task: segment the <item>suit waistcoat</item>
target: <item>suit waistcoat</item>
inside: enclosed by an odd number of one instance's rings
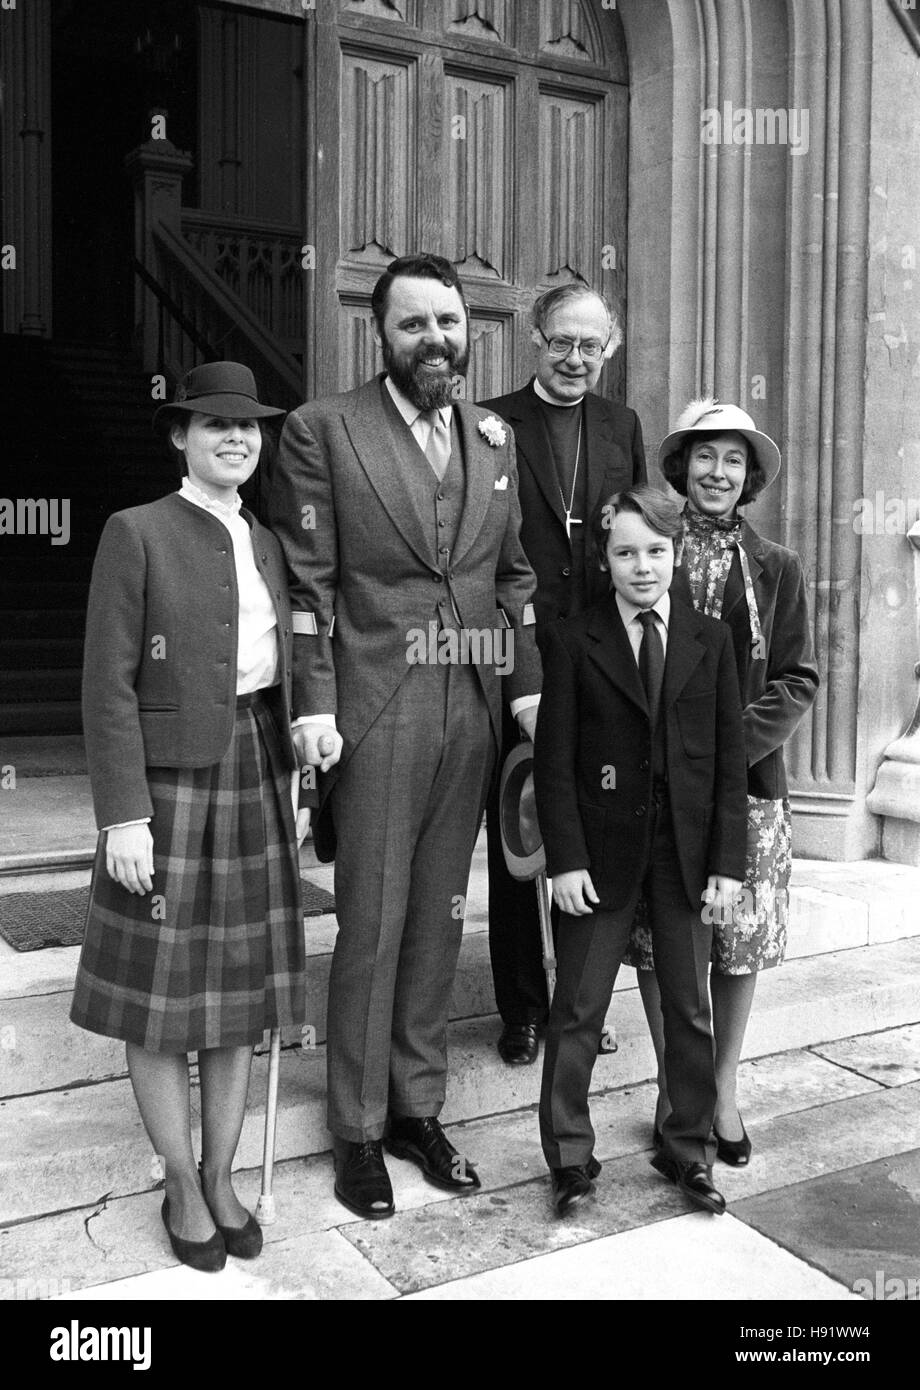
[[[405,474],[413,504],[430,538],[432,553],[442,574],[448,573],[459,528],[465,497],[465,468],[455,413],[452,413],[450,459],[443,478],[439,482],[427,457],[393,402],[385,387],[382,392],[388,407],[387,417],[405,465]],[[437,594],[433,598],[434,615],[443,627],[460,627],[449,601],[439,604]]]

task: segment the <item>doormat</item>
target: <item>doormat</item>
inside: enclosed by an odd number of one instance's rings
[[[53,891],[0,895],[0,936],[19,953],[54,947],[81,945],[90,891],[88,885],[80,888]],[[334,895],[304,877],[301,881],[304,917],[312,917],[335,913]]]

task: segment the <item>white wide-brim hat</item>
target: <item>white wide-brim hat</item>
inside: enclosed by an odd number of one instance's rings
[[[661,469],[666,458],[680,447],[688,435],[699,432],[731,432],[740,434],[747,440],[765,475],[765,487],[774,481],[780,470],[781,464],[780,450],[771,438],[757,429],[751,416],[736,405],[720,402],[711,397],[691,401],[678,418],[674,428],[659,446],[658,463]]]

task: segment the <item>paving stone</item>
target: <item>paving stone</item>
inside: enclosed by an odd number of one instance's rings
[[[897,1086],[920,1079],[920,1023],[899,1029],[889,1030],[820,1045],[812,1050],[842,1067],[849,1068],[885,1086]]]
[[[605,1161],[595,1199],[562,1222],[552,1213],[549,1182],[544,1169],[535,1181],[406,1212],[373,1227],[366,1223],[342,1231],[401,1292],[412,1292],[590,1240],[664,1220],[681,1213],[686,1204],[676,1191],[649,1167],[647,1150],[606,1161],[604,1131],[610,1117],[621,1135],[623,1095],[599,1097],[591,1106],[599,1140],[596,1153]],[[853,1163],[854,1158],[870,1161],[920,1144],[920,1086],[888,1090],[880,1089],[751,1126],[756,1155],[749,1168],[733,1169],[717,1163],[714,1174],[734,1213],[736,1204],[753,1194],[784,1187]],[[475,1127],[465,1126],[472,1154]],[[510,1164],[522,1162],[512,1144]],[[485,1171],[482,1150],[474,1151]]]
[[[67,1297],[78,1300],[123,1301],[140,1300],[171,1301],[358,1300],[363,1301],[393,1299],[397,1292],[335,1231],[323,1231],[270,1244],[256,1260],[245,1261],[229,1258],[224,1269],[218,1273],[202,1273],[180,1264],[74,1292]]]
[[[783,1245],[790,1252],[841,1281],[848,1288],[869,1299],[920,1301],[920,1148],[830,1174],[734,1204],[733,1214]]]
[[[596,1238],[668,1218],[682,1211],[673,1188],[652,1171],[645,1154],[633,1154],[605,1165],[596,1200],[582,1205],[567,1221],[558,1220],[552,1212],[548,1177],[496,1192],[486,1192],[398,1214],[388,1221],[343,1228],[342,1233],[402,1293],[412,1292]]]
[[[699,1212],[606,1237],[406,1295],[404,1301],[497,1300],[607,1301],[660,1299],[693,1301],[787,1299],[820,1301],[858,1298],[838,1282],[815,1270],[730,1216],[715,1220]]]

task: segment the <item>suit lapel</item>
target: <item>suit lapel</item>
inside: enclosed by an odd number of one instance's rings
[[[669,622],[662,697],[662,710],[667,709],[677,698],[693,672],[703,659],[706,648],[696,639],[701,627],[696,611],[672,596],[671,613]]]
[[[587,518],[591,517],[600,499],[600,494],[607,464],[612,455],[614,443],[612,426],[600,398],[588,392],[584,399],[584,420],[587,451]]]
[[[544,422],[542,412],[532,382],[517,394],[517,406],[508,413],[508,421],[514,431],[517,456],[522,458],[530,469],[548,505],[564,528],[565,514],[549,438]]]
[[[614,596],[612,590],[603,602],[593,608],[587,627],[587,649],[591,658],[612,683],[648,717],[648,704],[635,656]]]
[[[479,432],[477,426],[480,416],[463,402],[458,401],[453,404],[453,413],[462,452],[465,471],[465,485],[464,502],[454,548],[454,562],[461,560],[479,534],[491,503],[496,480],[495,450]]]
[[[400,455],[393,427],[382,398],[382,377],[378,376],[357,390],[343,416],[345,428],[360,463],[386,512],[418,558],[429,568],[437,569],[432,540],[427,534],[407,480],[405,458]]]

